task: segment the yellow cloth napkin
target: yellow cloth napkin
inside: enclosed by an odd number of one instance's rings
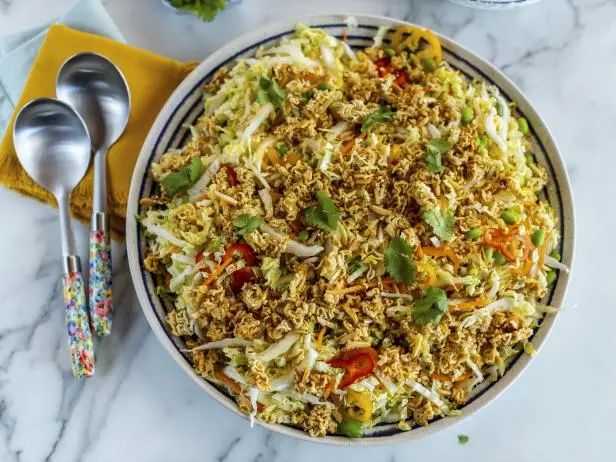
[[[55,97],[55,82],[58,71],[64,61],[74,54],[87,51],[95,52],[105,56],[115,63],[125,75],[130,89],[132,107],[127,127],[121,138],[110,149],[107,160],[108,174],[108,200],[112,233],[117,237],[124,235],[124,220],[132,172],[143,142],[160,109],[176,87],[194,67],[194,63],[183,63],[114,41],[108,38],[79,31],[63,25],[55,25],[50,28],[34,63],[9,125],[0,145],[0,183],[9,188],[46,202],[53,206],[57,206],[52,195],[34,183],[21,166],[17,158],[13,144],[12,133],[15,115],[28,101],[40,97]],[[93,173],[91,165],[84,178],[72,194],[71,209],[74,216],[83,221],[88,222],[91,214]]]

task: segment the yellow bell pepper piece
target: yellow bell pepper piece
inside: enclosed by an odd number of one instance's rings
[[[433,59],[437,65],[442,61],[442,50],[440,42],[436,35],[427,29],[409,25],[400,27],[392,34],[391,43],[393,48],[398,52],[402,51],[408,47],[422,61],[429,59]],[[427,46],[421,48],[422,42]]]
[[[373,411],[371,399],[367,393],[359,392],[351,389],[347,389],[346,399],[347,411],[346,411],[349,418],[362,422],[368,422],[372,417],[372,413]]]

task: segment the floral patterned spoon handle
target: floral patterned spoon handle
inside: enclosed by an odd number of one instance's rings
[[[84,282],[82,275],[80,258],[76,256],[65,256],[64,267],[63,288],[65,307],[65,317],[69,350],[73,375],[77,378],[89,377],[95,374],[93,341],[88,320],[87,305]]]
[[[110,334],[112,322],[112,286],[110,237],[108,227],[108,215],[103,212],[94,212],[92,219],[92,227],[90,232],[89,253],[89,303],[90,323],[97,336],[104,336]]]

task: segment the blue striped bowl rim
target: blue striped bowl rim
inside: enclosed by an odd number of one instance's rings
[[[220,67],[234,63],[235,59],[252,56],[259,47],[269,45],[292,33],[297,22],[320,28],[339,38],[347,27],[344,21],[349,15],[339,14],[286,20],[256,30],[233,41],[207,58],[181,83],[162,109],[145,140],[133,173],[128,203],[126,230],[127,251],[131,275],[139,301],[150,325],[160,342],[182,368],[202,388],[227,408],[244,417],[230,396],[198,375],[192,367],[189,358],[180,351],[184,346],[181,340],[171,335],[165,325],[165,306],[155,292],[153,278],[143,265],[145,246],[142,229],[134,217],[141,212],[139,200],[150,195],[155,187],[150,171],[151,164],[167,150],[181,146],[190,135],[186,125],[194,122],[203,112],[201,87]],[[546,168],[549,180],[544,194],[555,210],[560,222],[561,244],[560,252],[564,263],[571,267],[573,263],[574,224],[573,205],[568,177],[557,147],[546,125],[521,92],[509,79],[488,63],[452,40],[439,35],[443,46],[444,59],[469,78],[484,80],[498,86],[505,98],[516,103],[519,113],[529,121],[533,151],[538,162]],[[352,439],[335,436],[314,439],[304,432],[288,425],[257,423],[271,430],[301,439],[340,445],[374,445],[416,439],[445,428],[476,412],[504,391],[530,362],[531,356],[520,354],[510,362],[503,377],[491,384],[485,383],[477,389],[462,410],[462,416],[438,418],[425,427],[415,426],[409,431],[403,432],[394,424],[379,425],[369,430],[362,439]],[[408,23],[384,17],[361,15],[352,15],[358,20],[359,26],[348,31],[347,39],[353,48],[359,49],[370,45],[379,26],[396,26]],[[546,299],[546,303],[558,306],[562,304],[569,281],[569,274],[561,274],[556,284]],[[557,314],[547,315],[533,337],[533,343],[538,350],[552,328]]]

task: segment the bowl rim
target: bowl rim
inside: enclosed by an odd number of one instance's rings
[[[266,24],[234,39],[207,57],[181,82],[163,106],[151,127],[140,151],[131,180],[126,219],[126,244],[130,273],[140,305],[151,328],[163,347],[200,388],[204,390],[220,404],[246,420],[247,416],[240,412],[235,402],[206,380],[199,376],[178,349],[159,320],[149,299],[141,269],[138,241],[139,226],[135,217],[138,213],[142,182],[148,174],[147,167],[157,139],[183,99],[201,78],[219,63],[223,62],[240,50],[263,40],[294,29],[298,22],[311,26],[330,24],[343,24],[346,18],[353,17],[360,23],[393,27],[413,24],[405,21],[383,16],[365,14],[331,13],[290,18]],[[562,207],[560,220],[563,233],[561,244],[563,261],[572,271],[574,259],[575,227],[574,207],[568,175],[560,152],[548,127],[522,92],[509,78],[493,65],[450,38],[435,32],[446,48],[452,48],[502,91],[505,86],[508,98],[521,108],[526,116],[536,122],[530,126],[538,126],[542,133],[540,138],[545,148],[545,155],[553,170],[553,178],[558,188]],[[418,439],[445,429],[476,413],[501,395],[520,375],[529,365],[533,357],[523,354],[513,361],[505,374],[475,399],[463,407],[464,415],[440,418],[423,427],[384,436],[367,436],[355,439],[332,435],[316,438],[299,429],[281,424],[271,424],[256,420],[257,424],[269,430],[306,441],[342,446],[373,446]],[[542,324],[534,331],[533,344],[538,352],[552,330],[559,313],[547,314]],[[561,272],[551,298],[555,305],[562,306],[569,285],[571,273]]]

